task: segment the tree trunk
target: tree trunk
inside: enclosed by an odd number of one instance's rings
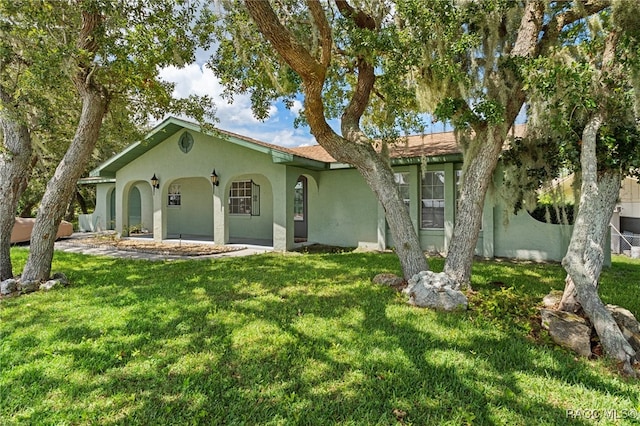
[[[422,250],[418,237],[405,204],[400,195],[394,178],[394,174],[391,168],[369,144],[365,145],[354,144],[337,135],[317,137],[318,142],[333,156],[339,158],[343,157],[350,158],[350,162],[361,174],[366,182],[373,191],[384,210],[391,234],[396,244],[395,249],[398,256],[405,279],[409,279],[414,275],[429,268],[426,256]]]
[[[83,171],[97,142],[102,122],[106,112],[108,102],[105,96],[98,91],[89,90],[82,94],[83,100],[80,121],[73,140],[61,162],[56,169],[54,175],[48,183],[38,211],[32,234],[30,253],[22,275],[23,281],[39,281],[48,279],[51,271],[54,244],[58,226],[65,211],[75,193],[76,183]]]
[[[598,182],[596,150],[596,137],[603,120],[602,116],[596,115],[590,119],[583,132],[581,160],[582,172],[582,188],[578,213],[575,222],[570,244],[566,255],[562,263],[570,278],[562,300],[567,299],[565,308],[569,306],[570,294],[574,291],[581,306],[596,330],[606,354],[621,363],[624,374],[636,376],[632,366],[636,353],[626,340],[609,311],[605,307],[598,294],[597,285],[603,259],[603,246],[609,222],[619,190],[620,176],[618,172],[603,172]]]
[[[31,137],[28,129],[25,125],[15,121],[5,113],[0,116],[0,124],[4,137],[3,147],[0,151],[0,201],[0,250],[0,281],[11,278],[13,274],[10,252],[10,243],[18,202],[27,184],[30,175],[32,150]],[[1,94],[3,103],[7,102],[6,95],[3,91]]]
[[[445,262],[444,272],[458,283],[461,287],[468,287],[470,283],[472,265],[479,234],[481,228],[485,197],[499,158],[505,136],[504,132],[498,128],[488,128],[485,132],[476,134],[465,154],[465,168],[463,172],[463,179],[460,191],[453,234]]]
[[[603,267],[606,239],[612,214],[619,196],[619,191],[621,178],[619,173],[612,171],[607,171],[598,176],[596,193],[590,195],[592,201],[586,207],[589,211],[584,213],[585,218],[588,222],[584,258],[585,271],[597,288],[599,277]],[[558,309],[564,311],[576,313],[581,309],[577,296],[575,285],[570,275],[566,276],[563,296]],[[582,208],[582,202],[579,207]]]
[[[306,47],[298,43],[286,27],[282,25],[269,3],[261,0],[247,0],[245,4],[249,13],[263,35],[267,38],[278,53],[303,80],[305,97],[305,115],[310,128],[318,143],[337,160],[355,166],[375,194],[384,209],[391,233],[397,245],[396,249],[405,278],[409,278],[423,270],[428,270],[428,263],[419,243],[418,236],[397,188],[392,170],[387,160],[374,150],[372,143],[360,129],[359,121],[368,105],[375,81],[375,68],[363,57],[357,57],[357,80],[349,103],[343,113],[341,123],[342,137],[335,133],[326,120],[322,95],[326,74],[331,62],[332,41],[330,28],[320,2],[307,2],[309,9],[319,33],[319,55],[314,56]],[[375,21],[362,12],[357,12],[346,2],[341,1],[335,3],[343,15],[353,20],[356,25],[364,29],[375,30]]]

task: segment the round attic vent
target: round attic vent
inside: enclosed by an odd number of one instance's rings
[[[181,136],[178,141],[178,144],[181,151],[185,153],[188,153],[191,149],[194,143],[194,141],[192,136],[189,132],[185,131]]]

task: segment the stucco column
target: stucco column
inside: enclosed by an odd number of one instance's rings
[[[227,244],[229,240],[229,233],[227,223],[227,214],[228,214],[225,203],[225,194],[229,192],[226,188],[227,182],[221,180],[219,186],[213,186],[213,220],[214,242],[219,245]]]
[[[128,187],[119,185],[116,184],[116,205],[120,204],[116,211],[116,217],[115,230],[121,235],[123,235],[123,231],[125,227],[128,227]]]
[[[287,167],[272,180],[273,196],[273,246],[275,251],[286,251],[294,247],[294,222],[293,218],[294,202],[294,194],[295,186],[299,173],[292,171]]]
[[[164,214],[163,216],[163,188],[161,188],[152,190],[153,219],[153,237],[154,241],[161,241],[166,238],[166,219]]]
[[[387,231],[386,222],[386,218],[384,210],[382,204],[378,202],[377,217],[377,245],[376,249],[381,251],[386,249]]]

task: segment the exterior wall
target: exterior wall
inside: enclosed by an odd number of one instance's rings
[[[540,261],[559,261],[565,256],[571,236],[573,226],[543,223],[533,218],[525,211],[521,211],[516,215],[506,213],[503,205],[497,205],[494,209],[494,225],[495,233],[494,244],[495,250],[493,254],[497,257],[504,257]]]
[[[273,213],[274,209],[273,202],[273,192],[269,181],[264,175],[249,174],[233,176],[226,186],[225,194],[229,194],[232,181],[252,180],[255,184],[259,185],[260,211],[260,215],[228,214],[229,239],[248,239],[273,240]],[[227,210],[229,204],[227,202]]]
[[[340,246],[350,247],[378,245],[378,234],[377,230],[378,218],[378,202],[373,193],[358,171],[354,169],[340,169],[342,170],[323,171],[318,174],[317,188],[317,197],[310,197],[309,204],[310,217],[308,232],[308,241]],[[313,195],[314,189],[309,191]]]
[[[104,231],[113,227],[109,225],[110,218],[111,200],[110,193],[114,190],[116,185],[112,183],[96,184],[96,205],[92,217],[93,227],[95,231]]]
[[[98,184],[94,219],[102,230],[108,228],[110,190],[116,190],[116,229],[121,232],[128,224],[128,193],[134,186],[140,191],[142,225],[153,231],[156,240],[179,234],[211,236],[218,245],[228,243],[230,239],[249,239],[270,240],[276,250],[287,250],[294,246],[293,198],[295,184],[300,174],[308,178],[307,197],[308,241],[339,246],[383,249],[393,245],[382,208],[358,171],[354,169],[340,169],[316,171],[275,163],[270,154],[197,132],[189,131],[195,141],[191,150],[183,154],[177,142],[186,130],[181,130],[117,171],[117,184]],[[476,251],[479,256],[490,257],[497,256],[536,260],[560,260],[565,254],[571,232],[570,228],[538,222],[525,213],[510,217],[507,226],[502,205],[493,206],[493,194],[488,194],[483,215],[483,224]],[[428,163],[426,171],[442,170],[445,174],[444,228],[440,229],[421,229],[421,165],[394,166],[394,171],[409,173],[409,212],[424,250],[446,253],[455,223],[456,171],[462,166],[458,163]],[[228,197],[232,181],[253,180],[260,188],[260,216],[230,214]],[[181,205],[177,207],[167,205],[171,184],[181,184]],[[208,178],[215,167],[221,185],[213,187]],[[154,174],[160,179],[160,189],[152,189],[148,180]]]
[[[178,140],[185,131],[178,132],[117,171],[117,199],[119,203],[116,224],[118,232],[129,225],[126,221],[127,201],[126,194],[131,183],[141,180],[148,182],[154,174],[158,177],[160,186],[151,195],[152,212],[155,240],[167,238],[168,232],[179,230],[200,235],[216,234],[216,242],[222,244],[227,243],[230,236],[242,236],[251,234],[253,238],[273,238],[273,193],[270,182],[284,178],[286,171],[286,167],[274,164],[270,155],[252,150],[202,133],[189,131],[195,141],[189,152],[183,154],[178,145]],[[228,213],[228,192],[232,180],[238,180],[248,176],[254,176],[257,183],[261,185],[261,215],[243,218],[231,217]],[[171,183],[175,183],[179,179],[186,179],[190,182],[197,182],[194,195],[200,200],[194,203],[194,210],[198,210],[202,216],[187,214],[179,215],[167,205],[168,196]],[[219,176],[220,185],[214,189],[208,179],[214,168]],[[211,218],[219,224],[202,222],[207,217]],[[209,201],[212,193],[214,197],[213,204]],[[204,179],[199,181],[194,178]]]
[[[181,204],[178,206],[167,206],[166,210],[167,214],[167,235],[170,239],[182,235],[184,239],[190,236],[195,236],[202,237],[213,240],[213,198],[210,180],[203,177],[195,178],[181,178],[170,182],[168,186],[175,185],[180,185],[181,191]],[[163,201],[168,204],[168,199]]]
[[[635,178],[627,177],[622,182],[620,193],[620,204],[622,207],[621,215],[625,217],[631,217],[640,218],[640,185]]]

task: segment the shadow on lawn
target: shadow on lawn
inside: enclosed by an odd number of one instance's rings
[[[198,263],[188,262],[154,263],[118,261],[123,283],[99,278],[113,266],[110,260],[94,260],[78,267],[69,277],[78,285],[57,293],[39,294],[33,304],[43,303],[28,319],[16,321],[15,328],[57,320],[61,321],[55,335],[13,342],[10,329],[5,336],[16,350],[26,352],[13,357],[11,375],[5,383],[28,394],[34,404],[30,413],[11,403],[11,390],[0,390],[3,414],[20,413],[32,421],[113,424],[196,424],[249,423],[326,424],[330,423],[377,424],[408,422],[416,424],[588,424],[584,421],[567,419],[562,403],[546,401],[522,385],[526,380],[572,386],[618,396],[625,392],[561,351],[549,351],[533,345],[525,337],[490,328],[477,312],[445,314],[408,307],[392,289],[372,286],[370,279],[375,273],[398,269],[394,256],[353,254],[310,257],[259,256],[246,263],[239,259]],[[74,292],[84,292],[84,300],[96,313],[94,322],[91,318],[55,318]],[[62,363],[69,374],[48,374],[44,366],[49,362]],[[41,350],[45,342],[55,349]],[[91,275],[93,282],[82,280]]]

